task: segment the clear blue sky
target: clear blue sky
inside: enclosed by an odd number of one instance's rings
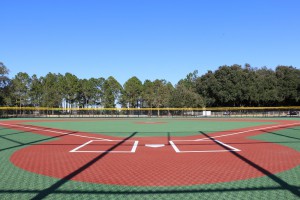
[[[0,59],[10,70],[10,78],[19,72],[26,72],[31,75],[45,76],[48,72],[61,73],[71,72],[80,78],[103,77],[113,76],[122,84],[132,76],[137,76],[142,82],[146,79],[165,79],[175,84],[190,72],[198,70],[201,75],[222,65],[241,64],[249,63],[255,67],[266,66],[273,69],[278,65],[290,65],[300,68],[300,0],[165,0],[18,0],[0,0],[1,15],[0,20]]]

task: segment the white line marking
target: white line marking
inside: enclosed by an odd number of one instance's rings
[[[49,132],[56,133],[64,135],[68,134],[68,132],[63,132],[50,130],[38,128],[26,127],[28,126],[15,125],[0,123],[0,125],[2,125],[14,127],[19,127],[28,129],[33,130],[40,131],[44,131]],[[70,136],[73,136],[85,138],[94,139],[108,141],[113,141],[113,140],[102,138],[96,137],[86,136],[75,134],[70,134]]]
[[[226,144],[218,140],[213,140],[216,142],[231,149],[234,151],[242,151],[232,146]],[[229,151],[231,151],[230,149]]]
[[[75,151],[75,153],[132,153],[129,151]],[[73,151],[72,153],[74,153]]]
[[[132,149],[129,151],[113,151],[115,150],[109,151],[111,150],[99,151],[83,150],[84,151],[78,150],[89,144],[95,141],[105,142],[102,140],[91,140],[81,145],[70,151],[72,153],[101,153],[105,153],[103,152],[108,153],[106,152],[113,153],[135,153],[136,149],[137,149],[138,143],[140,141],[134,141],[134,143]],[[124,140],[112,140],[115,141],[120,142]],[[131,140],[126,140],[129,141],[133,141]]]
[[[183,151],[179,150],[179,149],[173,141],[169,141],[176,153],[199,153],[216,152],[223,152],[238,151],[242,151],[238,149],[224,143],[217,140],[213,140],[216,142],[229,148],[230,150],[225,149],[223,150],[209,150],[193,151]],[[187,141],[191,141],[196,142],[193,140],[184,140]]]
[[[92,142],[94,141],[92,140],[89,141],[81,145],[70,151],[68,152],[75,152],[79,149],[87,145]]]
[[[234,133],[221,135],[217,136],[211,136],[211,138],[203,138],[199,139],[191,140],[176,140],[170,141],[170,143],[174,149],[177,153],[197,152],[224,152],[229,151],[231,150],[225,150],[207,151],[180,151],[176,145],[175,145],[173,141],[204,141],[213,139],[215,141],[223,145],[228,147],[228,148],[232,149],[232,151],[242,151],[229,145],[223,143],[218,140],[215,140],[215,138],[225,137],[245,133],[256,131],[260,131],[268,129],[276,128],[281,127],[281,128],[285,128],[289,126],[298,125],[300,125],[300,123],[292,123],[290,124],[283,124],[272,126],[260,128],[258,128],[250,130],[242,131]]]
[[[138,144],[139,141],[135,141],[131,151],[133,153],[136,151]]]
[[[281,124],[279,125],[266,127],[249,130],[237,132],[238,133],[226,134],[213,137],[211,138],[216,138],[229,136],[256,131],[259,131],[274,128],[280,127],[283,128],[290,126],[296,125],[300,125],[300,123],[292,123],[290,124]],[[15,127],[19,127],[38,131],[42,131],[56,133],[65,135],[69,133],[68,132],[64,132],[49,130],[45,129],[48,127],[42,128],[44,129],[38,128],[34,128],[20,125],[0,123],[0,125]],[[175,152],[179,153],[190,152],[221,152],[224,150],[212,151],[180,151],[173,141],[197,141],[210,140],[210,138],[199,138],[201,139],[189,140],[177,140],[169,141],[175,151]],[[96,137],[86,136],[75,134],[70,134],[70,136],[82,137],[83,138],[96,139],[100,141],[119,141],[117,140],[113,140],[102,138]],[[86,145],[90,143],[95,140],[92,140],[70,151],[71,152],[107,152],[105,151],[78,151],[78,149],[79,149]],[[122,153],[131,152],[135,152],[137,147],[138,141],[135,141],[133,147],[131,151],[111,151],[114,152]],[[217,140],[214,140],[230,148],[234,151],[240,151],[240,150],[225,144]],[[229,150],[225,150],[223,151],[227,151]]]
[[[155,148],[163,147],[166,145],[162,144],[145,144],[146,147],[150,147]]]
[[[169,141],[169,142],[172,146],[176,153],[180,153],[181,152],[174,143],[173,141]]]
[[[181,151],[177,153],[217,153],[222,152],[220,153],[225,152],[235,151],[233,150],[206,150],[202,151]]]
[[[217,136],[211,136],[211,138],[216,138],[229,136],[236,135],[244,133],[252,132],[256,131],[260,131],[268,129],[276,128],[280,127],[283,128],[294,125],[300,125],[300,123],[292,123],[290,124],[284,124],[273,126],[266,127],[254,129],[244,131],[228,134],[221,135]],[[175,141],[197,141],[210,140],[210,138],[199,138],[201,139],[189,140],[172,140]]]

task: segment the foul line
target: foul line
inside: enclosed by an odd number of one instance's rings
[[[300,123],[292,123],[290,124],[283,124],[272,126],[260,128],[253,129],[234,133],[221,135],[212,137],[210,137],[214,139],[216,138],[225,137],[235,135],[252,132],[256,131],[260,131],[268,129],[276,128],[280,127],[283,128],[296,125],[300,125]],[[42,131],[60,134],[63,135],[68,134],[68,132],[64,132],[51,130],[48,130],[44,128],[36,128],[30,127],[14,124],[10,124],[0,123],[0,125],[13,127],[17,127],[38,131]],[[188,152],[186,151],[180,151],[173,141],[199,141],[210,140],[210,138],[200,138],[202,139],[188,140],[177,140],[169,141],[174,150],[178,153],[183,152]],[[84,138],[95,139],[103,141],[119,141],[117,140],[112,140],[103,138],[87,136],[75,134],[70,134],[70,136],[72,136]],[[77,150],[88,144],[92,142],[94,140],[91,140],[70,151],[71,152],[78,152]],[[226,146],[234,151],[240,151],[240,150],[216,140],[215,141],[217,142],[225,146]],[[133,146],[130,152],[135,152],[137,148],[138,144],[138,141],[135,141]],[[189,151],[192,152],[194,151]]]
[[[221,135],[217,136],[211,136],[211,138],[217,138],[229,136],[241,134],[250,132],[266,130],[267,129],[269,129],[281,127],[283,128],[295,125],[300,125],[300,123],[294,123],[290,124],[284,124],[273,126],[266,127],[254,129],[243,131],[238,132],[234,133]],[[200,138],[202,139],[188,140],[172,140],[175,141],[197,141],[210,140],[210,138]]]
[[[50,130],[38,128],[34,128],[20,125],[12,124],[14,125],[1,123],[0,124],[1,125],[15,127],[19,127],[33,130],[40,131],[44,131],[48,132],[57,133],[63,135],[68,134],[68,132],[63,132]],[[70,136],[73,136],[85,138],[94,139],[108,141],[115,141],[113,140],[102,138],[96,137],[86,136],[75,134],[70,134]]]

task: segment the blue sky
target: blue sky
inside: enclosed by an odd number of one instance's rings
[[[150,0],[14,0],[0,0],[1,15],[0,22],[0,60],[10,69],[10,78],[19,72],[26,72],[30,75],[44,76],[49,72],[62,74],[69,72],[80,78],[103,77],[113,76],[122,84],[132,76],[137,76],[142,82],[146,79],[165,79],[175,84],[189,73],[198,70],[200,76],[210,70],[216,70],[220,65],[242,64],[249,63],[254,67],[266,66],[273,69],[278,65],[291,65],[300,68],[300,0],[294,0]]]

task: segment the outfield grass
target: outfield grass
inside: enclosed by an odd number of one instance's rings
[[[46,189],[56,184],[60,180],[55,178],[39,175],[25,171],[13,165],[10,161],[11,155],[18,150],[29,145],[40,144],[45,141],[53,140],[53,138],[27,132],[8,129],[0,126],[0,199],[30,199],[39,195],[44,194],[47,199],[144,199],[233,199],[299,199],[299,196],[292,194],[300,191],[300,166],[293,169],[275,175],[276,179],[266,176],[247,180],[213,184],[188,186],[168,187],[137,187],[95,184],[71,181],[67,181],[57,189],[53,191]],[[292,148],[300,152],[300,126],[274,132],[270,132],[257,136],[250,139],[272,142]],[[223,126],[221,125],[212,123],[206,127],[205,122],[202,126],[203,130],[212,131],[218,129],[213,126]],[[225,128],[229,130],[231,126],[238,128],[235,123]],[[281,183],[285,183],[284,187]]]
[[[272,122],[252,122],[246,121],[242,122],[238,121],[212,121],[190,120],[168,119],[133,119],[111,120],[104,119],[87,121],[60,121],[42,122],[44,121],[36,122],[27,122],[26,124],[62,129],[64,130],[77,131],[95,133],[112,136],[119,137],[126,137],[130,136],[133,132],[137,132],[136,137],[141,137],[162,136],[166,137],[168,134],[173,137],[180,136],[197,135],[200,131],[208,133],[223,131],[248,127],[271,124],[275,124]],[[139,124],[144,122],[149,124]],[[152,124],[157,122],[162,124]]]

